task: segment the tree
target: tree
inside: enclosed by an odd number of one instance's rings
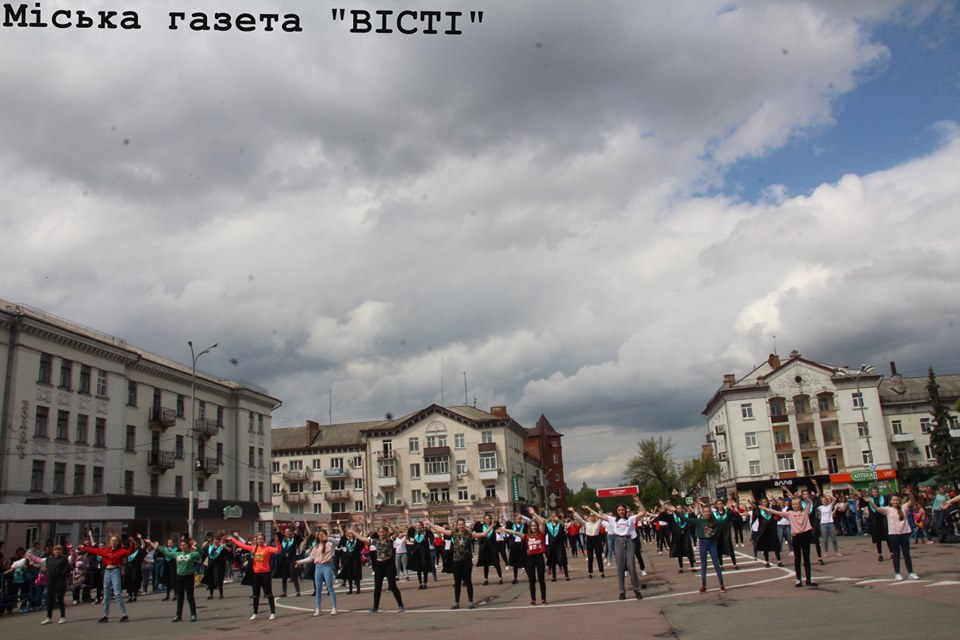
[[[702,495],[704,489],[722,479],[724,474],[724,468],[716,459],[711,451],[697,458],[686,461],[681,468],[679,476],[681,490],[685,491],[689,494]]]
[[[680,479],[671,455],[674,446],[671,440],[660,437],[645,439],[638,442],[638,453],[628,461],[624,476],[627,483],[638,485],[641,499],[647,508],[653,508],[659,499],[670,500],[671,491],[680,487]]]
[[[937,461],[937,476],[941,481],[954,482],[960,481],[960,438],[953,438],[949,432],[949,414],[940,397],[939,388],[932,366],[929,370],[927,386],[928,395],[931,405],[931,412],[933,416],[933,428],[930,434],[929,439],[932,452]],[[956,407],[960,411],[960,400]]]

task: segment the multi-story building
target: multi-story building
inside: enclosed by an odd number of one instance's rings
[[[1,532],[9,544],[19,545],[35,536],[77,540],[84,527],[146,533],[158,537],[187,532],[188,496],[193,489],[202,500],[196,509],[194,534],[220,528],[251,530],[260,520],[261,504],[266,500],[271,414],[280,402],[255,385],[224,380],[176,362],[129,344],[125,341],[31,308],[0,301],[0,371],[4,380],[0,432],[0,503],[21,504],[17,523],[6,522]],[[121,523],[110,517],[110,507],[126,507],[132,519]]]
[[[541,415],[534,427],[527,430],[527,437],[525,441],[525,446],[527,453],[539,461],[542,469],[542,481],[538,487],[538,502],[550,509],[557,508],[566,511],[566,491],[562,445],[562,434],[556,431],[547,418]]]
[[[309,421],[305,427],[276,429],[272,483],[275,518],[294,519],[328,521],[340,519],[402,522],[419,518],[425,511],[440,522],[459,515],[474,519],[489,510],[499,517],[536,501],[531,501],[541,480],[535,460],[525,454],[524,443],[528,432],[508,415],[505,407],[494,407],[488,412],[467,406],[444,407],[434,405],[400,418],[382,421],[321,426]]]
[[[726,468],[725,486],[729,492],[757,495],[783,487],[812,487],[813,478],[823,487],[831,486],[836,489],[869,482],[876,474],[882,482],[895,482],[896,470],[885,434],[879,389],[882,377],[867,370],[855,370],[806,360],[795,350],[784,363],[776,354],[741,378],[729,373],[703,411],[708,427],[708,440],[717,458]]]
[[[930,467],[937,463],[930,444],[930,433],[933,427],[932,409],[927,388],[928,376],[905,378],[897,372],[896,363],[890,362],[891,376],[880,384],[879,391],[884,423],[884,430],[889,446],[891,459],[895,462],[898,473],[905,481],[910,483],[927,479],[930,474]],[[960,397],[960,375],[937,376],[941,402],[950,414],[950,429],[956,429],[958,425],[957,401]]]

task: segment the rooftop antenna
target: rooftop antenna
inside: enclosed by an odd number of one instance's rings
[[[329,391],[329,407],[328,411],[329,419],[329,424],[331,425],[333,424],[332,417],[332,386]]]
[[[466,371],[463,372],[464,384],[464,389],[465,405],[469,405],[467,387],[467,382]]]
[[[441,389],[441,406],[445,406],[444,403],[444,391],[443,370],[443,366],[444,360],[441,356],[441,369],[440,373]]]
[[[774,335],[772,336],[773,340],[773,352],[776,356],[778,354],[777,350],[776,341],[776,335]]]

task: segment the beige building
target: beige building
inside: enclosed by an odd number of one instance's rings
[[[280,402],[255,385],[222,379],[200,371],[193,377],[192,363],[185,365],[151,353],[113,337],[25,306],[0,301],[0,372],[4,381],[0,446],[0,503],[21,504],[17,523],[5,522],[0,534],[12,546],[38,536],[76,540],[83,527],[129,529],[161,536],[187,531],[187,496],[193,487],[205,501],[197,509],[195,534],[224,527],[248,529],[260,521],[261,502],[269,510],[268,458],[271,448],[271,413]],[[89,508],[83,521],[52,519],[43,504]],[[124,523],[110,521],[108,507],[133,507],[134,520]],[[36,505],[37,520],[30,520],[30,505]],[[233,522],[223,519],[226,506]]]
[[[476,517],[487,511],[503,517],[529,502],[533,505],[541,482],[538,460],[524,452],[525,429],[507,415],[506,407],[493,407],[489,412],[466,406],[444,407],[432,405],[422,410],[394,420],[321,426],[311,421],[304,427],[275,430],[271,486],[275,515],[278,520],[337,520],[405,521],[420,518],[425,510],[437,521],[459,516]]]

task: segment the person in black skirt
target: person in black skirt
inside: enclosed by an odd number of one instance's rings
[[[516,513],[513,522],[509,523],[503,531],[507,534],[508,556],[507,565],[513,569],[513,577],[512,584],[517,584],[519,570],[526,567],[527,556],[526,547],[526,540],[520,535],[510,535],[511,533],[516,534],[524,534],[528,532],[529,526],[524,520],[520,513]]]
[[[219,591],[219,598],[223,599],[223,587],[227,564],[232,560],[232,554],[223,542],[224,533],[220,531],[214,539],[206,544],[203,553],[205,557],[205,569],[202,581],[209,591],[208,600],[214,599],[214,591]]]
[[[432,560],[431,552],[434,544],[434,536],[426,529],[420,521],[407,530],[407,570],[416,572],[418,583],[418,589],[426,589],[430,573],[435,572],[436,567]]]
[[[296,595],[300,597],[300,586],[299,571],[295,565],[302,538],[290,528],[288,527],[283,530],[283,535],[280,541],[282,551],[278,559],[275,575],[281,579],[281,591],[280,598],[286,598],[288,581],[292,582]]]
[[[364,545],[358,538],[353,529],[347,529],[345,533],[340,540],[341,567],[337,579],[345,580],[348,584],[348,594],[354,594],[354,588],[359,595],[362,576],[362,561],[361,556]]]
[[[491,514],[486,513],[482,522],[476,522],[473,531],[484,534],[478,538],[477,566],[483,568],[484,581],[483,585],[488,585],[489,571],[491,566],[495,567],[499,580],[499,584],[503,584],[502,574],[497,547],[496,532],[500,525],[494,522]]]
[[[860,501],[861,507],[866,508],[870,522],[871,536],[871,540],[875,544],[878,555],[878,561],[883,562],[882,544],[887,543],[888,531],[886,518],[877,511],[877,507],[885,507],[889,506],[889,496],[885,495],[881,495],[877,487],[873,487],[870,491],[870,496],[873,500],[868,503],[867,499],[861,497]]]
[[[566,549],[566,533],[558,512],[553,510],[550,518],[544,525],[547,543],[546,560],[551,577],[551,581],[556,581],[557,569],[559,567],[566,579],[570,581]]]
[[[679,567],[679,573],[684,573],[683,562],[684,556],[688,559],[691,571],[695,568],[694,556],[692,539],[690,534],[691,528],[689,524],[684,520],[678,517],[676,513],[668,513],[668,519],[670,530],[670,557],[677,558]],[[667,512],[671,511],[668,507]]]
[[[751,525],[755,559],[761,550],[764,555],[766,568],[770,568],[770,552],[774,551],[778,567],[782,567],[781,548],[778,537],[777,524],[780,518],[776,515],[755,506],[752,513],[753,525]],[[769,509],[769,500],[765,496],[758,501],[760,506]]]

